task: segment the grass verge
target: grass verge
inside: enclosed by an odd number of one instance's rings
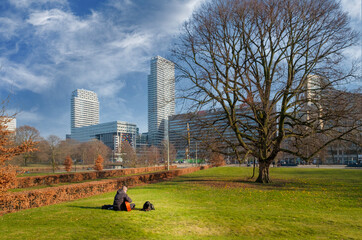
[[[362,234],[362,181],[361,170],[271,168],[272,184],[265,185],[257,184],[248,179],[250,168],[224,167],[205,170],[178,177],[170,181],[136,187],[129,190],[129,194],[136,204],[137,210],[129,212],[117,212],[99,209],[102,204],[111,204],[115,193],[108,193],[80,200],[8,214],[0,217],[0,239],[35,239],[71,239],[236,239],[359,239]],[[146,212],[138,211],[147,199],[156,206],[156,211]]]

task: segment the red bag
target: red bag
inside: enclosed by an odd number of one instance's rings
[[[131,211],[131,207],[129,202],[127,201],[125,201],[126,211]]]

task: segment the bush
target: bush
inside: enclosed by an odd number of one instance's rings
[[[98,171],[102,171],[103,169],[103,164],[104,160],[102,156],[98,154],[98,156],[95,162],[94,170]]]
[[[156,171],[165,170],[164,166],[160,167],[156,167],[136,168],[113,170],[107,170],[95,172],[82,172],[62,174],[52,175],[39,176],[25,177],[20,177],[15,180],[17,184],[12,187],[23,188],[27,188],[37,186],[48,185],[52,185],[61,183],[65,183],[78,182],[86,180],[94,180],[102,178],[118,177],[126,175],[133,174],[148,172]],[[176,165],[169,168],[172,169],[176,169]]]
[[[224,166],[226,164],[224,158],[225,157],[221,154],[217,153],[212,153],[210,159],[210,163],[212,166],[216,166],[216,167],[220,166]]]
[[[65,169],[67,172],[70,172],[72,165],[72,160],[69,154],[65,159],[64,163]]]

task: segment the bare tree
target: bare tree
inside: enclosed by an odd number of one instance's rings
[[[148,148],[147,155],[148,166],[154,166],[160,162],[161,156],[160,158],[160,153],[159,149],[156,146],[152,146]]]
[[[172,163],[176,158],[177,151],[176,150],[173,144],[166,140],[162,142],[161,147],[162,145],[161,154],[161,158],[165,166],[167,166],[169,160],[169,164],[172,165]]]
[[[39,132],[36,128],[26,125],[25,125],[16,129],[16,131],[15,140],[18,145],[21,145],[23,142],[30,141],[37,143],[42,140],[42,139]],[[29,160],[33,158],[34,158],[34,151],[27,151],[22,154],[23,162],[24,166],[27,166]]]
[[[49,148],[48,149],[48,155],[51,162],[53,173],[55,172],[55,168],[57,167],[57,161],[55,160],[59,159],[59,155],[60,151],[59,152],[59,147],[61,140],[58,136],[53,135],[49,135],[51,136],[48,136],[47,140]]]
[[[147,160],[148,151],[149,147],[147,146],[142,146],[141,148],[137,148],[137,154],[138,162],[140,166],[148,166],[148,158]]]
[[[108,147],[102,142],[96,139],[94,139],[90,141],[82,144],[81,148],[82,152],[82,160],[87,164],[93,164],[95,159],[100,155],[101,155],[103,159],[109,159],[111,154],[111,149]]]
[[[129,142],[125,141],[122,143],[121,153],[122,153],[123,166],[128,167],[132,167],[134,168],[138,166],[138,158],[135,150],[131,145]]]
[[[340,4],[333,0],[213,0],[202,5],[184,25],[183,32],[173,51],[181,79],[183,96],[192,111],[208,110],[212,109],[219,115],[216,120],[204,122],[220,145],[217,150],[227,155],[230,148],[241,163],[249,154],[259,161],[259,175],[256,182],[269,183],[269,167],[280,152],[286,152],[307,159],[312,157],[334,140],[340,138],[358,127],[356,120],[344,121],[342,117],[350,115],[352,107],[343,95],[340,85],[354,78],[355,67],[347,71],[341,64],[344,58],[341,52],[357,43],[357,34],[349,26],[349,18],[341,9]],[[306,155],[303,151],[299,151],[300,141],[314,135],[324,135],[322,144]],[[283,148],[283,142],[288,139],[295,142],[296,149]],[[229,133],[233,134],[233,138],[227,137]]]

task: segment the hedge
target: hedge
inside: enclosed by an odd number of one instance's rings
[[[31,167],[22,167],[21,169],[25,172],[37,173],[38,172],[49,172],[53,171],[53,168],[49,167],[41,167],[37,168]],[[93,170],[93,165],[77,165],[76,168],[77,171],[84,170],[86,170],[90,168]],[[62,165],[56,167],[56,170],[64,170],[65,172],[65,167]],[[72,170],[74,169],[74,165],[73,164]]]
[[[103,193],[117,190],[123,185],[134,186],[158,181],[163,179],[170,178],[200,170],[209,168],[209,166],[202,166],[198,167],[194,167],[160,172],[144,174],[135,176],[121,177],[117,179],[109,179],[93,182],[75,184],[56,187],[51,187],[42,189],[12,193],[7,193],[0,196],[0,215],[6,213],[32,208],[44,206],[58,203],[92,196]]]
[[[134,168],[114,170],[109,170],[86,172],[69,173],[50,175],[39,176],[23,177],[19,177],[12,187],[13,188],[27,188],[37,186],[52,185],[62,183],[70,183],[83,181],[88,180],[93,180],[105,178],[116,177],[133,174],[164,170],[168,168],[164,166],[160,166],[156,167]],[[170,166],[171,169],[175,169],[177,166]]]

